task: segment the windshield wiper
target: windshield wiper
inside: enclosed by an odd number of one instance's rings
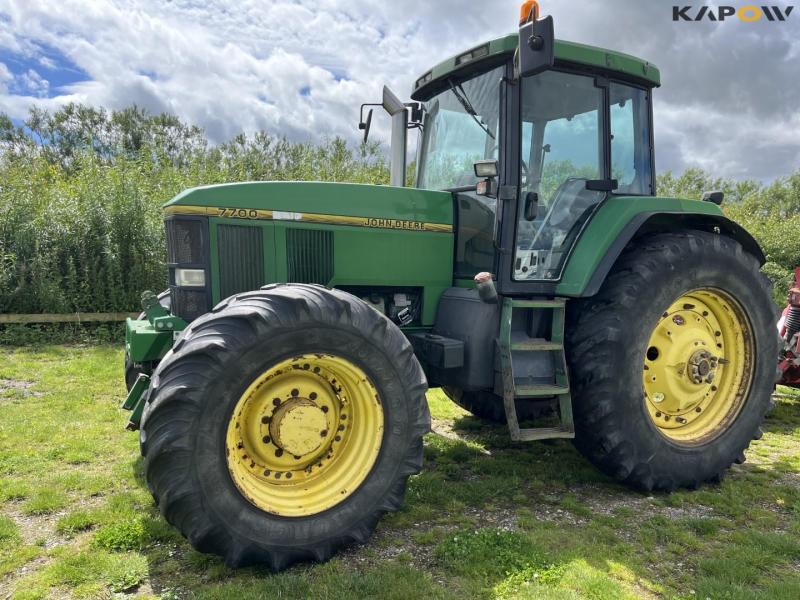
[[[478,116],[476,111],[467,97],[462,85],[455,86],[451,80],[448,80],[451,90],[456,98],[466,111],[473,119],[485,132],[488,135],[493,139],[495,139],[494,135]]]

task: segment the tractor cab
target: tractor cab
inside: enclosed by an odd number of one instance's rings
[[[552,18],[538,19],[538,9],[526,14],[524,5],[520,33],[494,40],[442,62],[416,80],[412,98],[422,104],[416,178],[418,188],[453,192],[457,216],[455,277],[470,278],[480,271],[496,272],[500,291],[548,292],[561,277],[566,259],[591,215],[608,195],[651,196],[655,193],[653,163],[651,89],[659,84],[659,70],[645,61],[611,51],[552,39]],[[510,253],[497,253],[496,248],[510,249]]]

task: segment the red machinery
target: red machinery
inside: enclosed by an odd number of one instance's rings
[[[788,304],[784,310],[778,324],[778,330],[783,342],[778,364],[779,376],[778,384],[800,388],[800,334],[800,286],[800,267],[796,267],[795,272],[795,281],[788,294]]]

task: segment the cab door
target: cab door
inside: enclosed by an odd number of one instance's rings
[[[519,80],[514,91],[506,94],[507,114],[516,116],[507,123],[510,144],[500,192],[503,203],[498,284],[502,293],[548,294],[553,293],[581,231],[605,198],[615,190],[626,195],[653,195],[649,97],[647,90],[576,70],[550,70]]]

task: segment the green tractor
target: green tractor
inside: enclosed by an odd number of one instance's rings
[[[164,295],[143,294],[143,317],[126,322],[129,428],[139,429],[146,481],[163,514],[200,551],[220,554],[231,567],[260,562],[279,570],[299,560],[327,560],[343,544],[366,541],[382,514],[400,508],[409,476],[420,471],[430,419],[425,394],[429,386],[440,387],[456,403],[479,417],[506,423],[515,442],[569,437],[596,467],[635,489],[672,490],[719,479],[731,464],[741,462],[770,405],[778,348],[769,282],[759,269],[765,258],[755,240],[722,213],[720,192],[709,193],[700,201],[656,196],[652,126],[652,92],[661,80],[656,66],[629,55],[554,39],[552,17],[539,18],[537,5],[525,2],[518,33],[490,41],[443,61],[417,79],[408,104],[384,88],[383,106],[392,117],[391,186],[301,182],[257,182],[187,189],[164,205],[170,290]],[[407,129],[419,128],[415,188],[404,187]]]

